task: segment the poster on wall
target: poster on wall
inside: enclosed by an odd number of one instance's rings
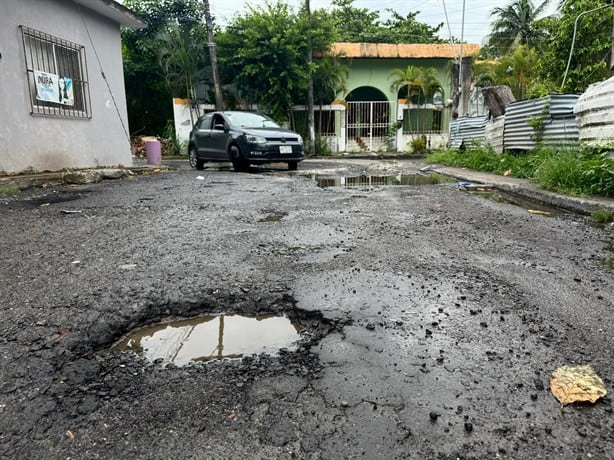
[[[71,78],[37,70],[34,70],[34,74],[36,90],[36,96],[38,100],[49,102],[58,103],[65,105],[73,105],[74,103],[73,81]]]
[[[38,100],[50,102],[59,102],[59,98],[58,75],[41,71],[34,70],[34,74],[36,89],[36,96]]]
[[[71,78],[64,76],[60,76],[58,81],[59,95],[59,103],[66,105],[74,105],[73,82]]]

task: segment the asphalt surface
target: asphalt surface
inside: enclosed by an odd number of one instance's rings
[[[426,166],[417,161],[327,160],[304,161],[296,174],[274,166],[236,174],[224,166],[192,171],[182,163],[173,171],[144,168],[148,173],[80,185],[27,186],[19,196],[0,198],[1,264],[0,269],[0,454],[8,458],[138,458],[253,459],[558,458],[614,458],[614,421],[611,401],[614,347],[612,247],[614,232],[611,226],[597,227],[586,215],[530,205],[518,206],[488,188],[459,190],[457,180],[431,185],[379,185],[375,179],[354,187],[318,187],[318,181],[360,176],[374,178],[417,173]],[[135,328],[161,321],[219,313],[276,314],[289,317],[304,336],[294,351],[178,367],[109,347]],[[549,375],[563,364],[591,364],[610,393],[596,403],[562,407],[549,391]],[[531,190],[530,184],[507,183],[507,178],[494,189]],[[461,172],[463,181],[491,185],[468,172]],[[583,212],[612,203],[584,201]],[[438,170],[460,179],[459,173]]]

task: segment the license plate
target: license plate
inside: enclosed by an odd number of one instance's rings
[[[291,154],[292,152],[292,147],[290,146],[280,146],[279,148],[280,154]]]

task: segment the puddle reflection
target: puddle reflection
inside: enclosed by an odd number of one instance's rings
[[[322,188],[331,187],[353,187],[376,186],[421,185],[433,185],[453,181],[452,179],[438,174],[398,174],[396,175],[369,175],[347,176],[329,176],[312,175],[311,178],[316,181],[317,185]]]
[[[165,363],[172,363],[179,366],[187,365],[191,362],[241,358],[245,356],[264,353],[275,356],[282,347],[293,351],[301,337],[298,329],[287,317],[271,315],[248,317],[237,315],[225,315],[207,316],[161,324],[142,328],[133,332],[113,346],[112,350],[129,350],[146,357],[150,361],[161,360]]]

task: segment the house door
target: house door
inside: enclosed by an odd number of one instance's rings
[[[391,147],[396,148],[395,144],[391,146],[386,144],[391,142],[395,143],[395,132],[390,138],[389,133],[390,123],[391,103],[387,101],[358,101],[354,102],[348,102],[346,114],[347,118],[346,129],[347,151],[386,151]]]

